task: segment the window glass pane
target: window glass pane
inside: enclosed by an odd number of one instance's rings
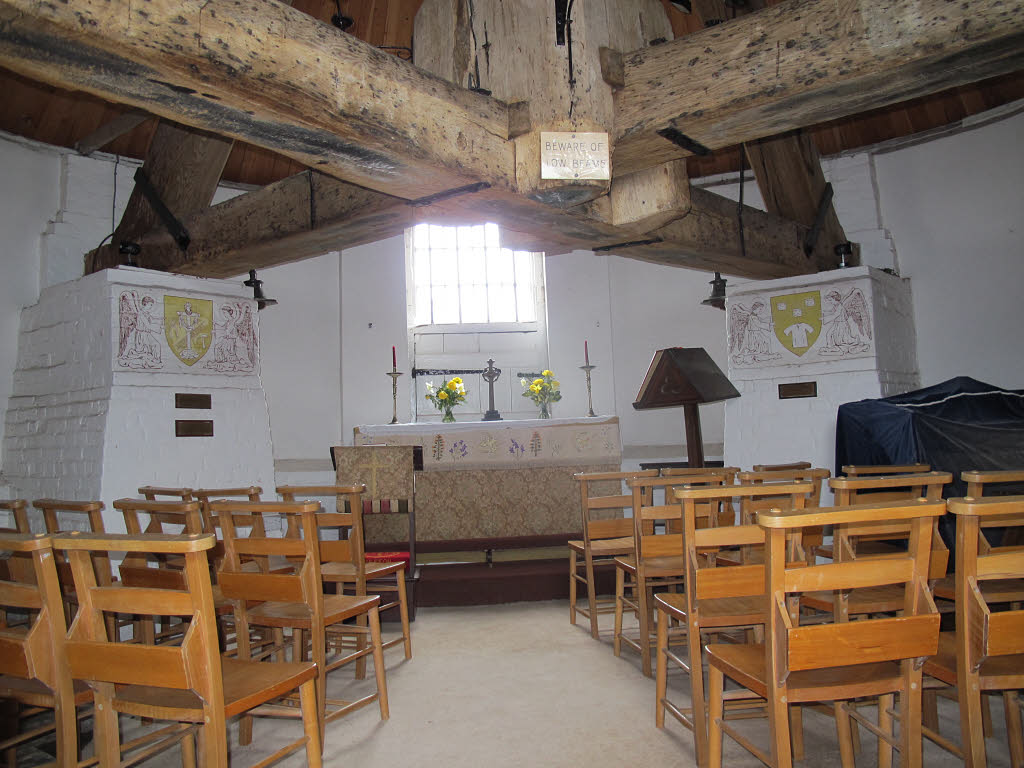
[[[413,227],[413,246],[417,249],[428,249],[430,245],[429,238],[429,224],[420,224]]]
[[[484,245],[484,225],[475,226],[457,227],[458,243],[459,249],[481,247]]]
[[[533,256],[528,252],[517,251],[514,255],[516,286],[516,299],[518,320],[522,322],[534,321],[536,317],[533,290]]]
[[[433,249],[450,249],[454,250],[457,246],[456,237],[456,228],[436,225],[430,225],[430,247]]]
[[[431,323],[431,293],[429,285],[423,284],[415,287],[415,311],[414,324],[419,325],[423,325]]]
[[[431,257],[431,282],[435,287],[442,286],[453,286],[458,284],[458,254],[456,250],[440,249],[433,249]]]
[[[456,323],[460,322],[458,286],[435,286],[433,292],[433,323]]]
[[[481,248],[464,249],[459,251],[459,281],[463,286],[472,285],[482,285],[486,284],[485,259],[485,251]]]
[[[514,295],[511,285],[497,286],[489,283],[488,290],[488,305],[490,322],[512,322],[516,320],[516,309]]]
[[[418,286],[429,286],[430,282],[430,251],[425,249],[416,248],[414,251],[413,264],[413,276],[414,284]]]
[[[491,248],[496,248],[500,247],[500,233],[498,225],[492,223],[484,224],[485,242],[486,247]]]
[[[464,286],[461,288],[462,318],[462,323],[488,323],[487,289],[485,285]]]
[[[487,275],[488,283],[510,285],[514,282],[514,276],[512,252],[506,249],[499,250],[489,250],[487,254]]]

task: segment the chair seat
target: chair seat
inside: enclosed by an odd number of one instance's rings
[[[863,696],[876,696],[900,688],[900,668],[897,662],[883,662],[791,672],[788,678],[789,703],[850,699]],[[764,644],[709,644],[705,648],[710,663],[723,671],[725,675],[740,683],[761,697],[767,696],[765,667],[766,657]]]
[[[321,576],[326,581],[356,581],[357,577],[356,569],[354,564],[345,562],[330,561],[321,564]],[[380,561],[378,562],[366,562],[364,571],[366,579],[370,581],[394,574],[405,569],[405,563],[398,561]]]
[[[1024,687],[1024,654],[988,657],[982,663],[979,670],[981,690],[998,690]],[[954,632],[941,632],[939,638],[939,643],[936,655],[927,659],[924,665],[924,672],[950,685],[957,685],[956,648],[956,637]]]
[[[981,591],[987,602],[991,603],[1010,602],[1024,602],[1024,580],[1016,579],[1003,579],[999,580],[985,580],[980,582]],[[955,573],[936,581],[933,590],[933,596],[948,600],[955,600]]]
[[[762,596],[744,596],[697,600],[698,622],[701,628],[730,627],[752,624],[763,624],[765,620],[766,597]],[[688,613],[686,607],[686,595],[682,593],[659,593],[654,597],[655,606],[665,611],[672,617],[682,621],[686,620]]]
[[[53,708],[54,693],[39,680],[0,675],[0,699],[7,698],[13,699],[26,705]],[[73,685],[76,706],[90,703],[92,699],[92,692],[85,682],[74,680]]]
[[[619,537],[621,538],[599,539],[591,541],[591,552],[594,557],[610,557],[618,555],[625,555],[633,552],[634,546],[632,537]]]
[[[249,609],[247,615],[250,623],[266,626],[289,627],[308,629],[311,615],[308,607],[304,603],[280,602],[264,602]],[[357,596],[345,595],[324,595],[324,622],[329,625],[363,613],[369,608],[379,606],[380,599],[378,595]]]
[[[902,585],[885,585],[852,590],[849,595],[848,610],[851,615],[882,613],[901,611],[904,606],[904,589]],[[833,600],[834,593],[830,591],[801,593],[801,606],[831,613],[834,605]]]
[[[231,717],[261,704],[283,696],[308,680],[314,679],[317,673],[315,664],[311,662],[287,662],[273,663],[255,662],[221,657],[225,704],[225,717]],[[149,686],[116,685],[115,709],[127,714],[201,722],[203,718],[201,699],[190,691],[161,688]]]

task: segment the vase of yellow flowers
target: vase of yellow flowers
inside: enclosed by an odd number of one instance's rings
[[[463,381],[460,377],[453,377],[436,389],[433,384],[429,382],[425,385],[427,392],[425,397],[432,402],[437,409],[443,412],[442,422],[451,423],[456,421],[452,411],[454,407],[465,402],[467,393]]]
[[[525,378],[521,379],[521,384],[524,388],[523,396],[532,400],[539,408],[539,418],[548,419],[551,415],[550,404],[561,400],[560,382],[555,380],[553,372],[549,370],[544,370],[539,378],[530,381]]]

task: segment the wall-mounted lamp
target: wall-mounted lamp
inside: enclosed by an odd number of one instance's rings
[[[256,275],[256,270],[249,270],[249,278],[243,284],[253,289],[254,297],[257,303],[258,311],[270,306],[277,304],[277,300],[271,299],[265,297],[262,288],[263,281],[258,279]]]
[[[720,273],[716,271],[714,279],[709,283],[712,287],[711,295],[700,303],[703,305],[711,306],[723,310],[725,309],[726,295],[726,279],[721,277]]]

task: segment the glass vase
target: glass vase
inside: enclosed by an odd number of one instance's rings
[[[551,418],[550,410],[551,406],[549,402],[543,402],[539,404],[540,409],[538,418],[543,419],[547,419]]]
[[[456,420],[453,414],[452,409],[446,408],[443,415],[442,423],[454,423]]]

